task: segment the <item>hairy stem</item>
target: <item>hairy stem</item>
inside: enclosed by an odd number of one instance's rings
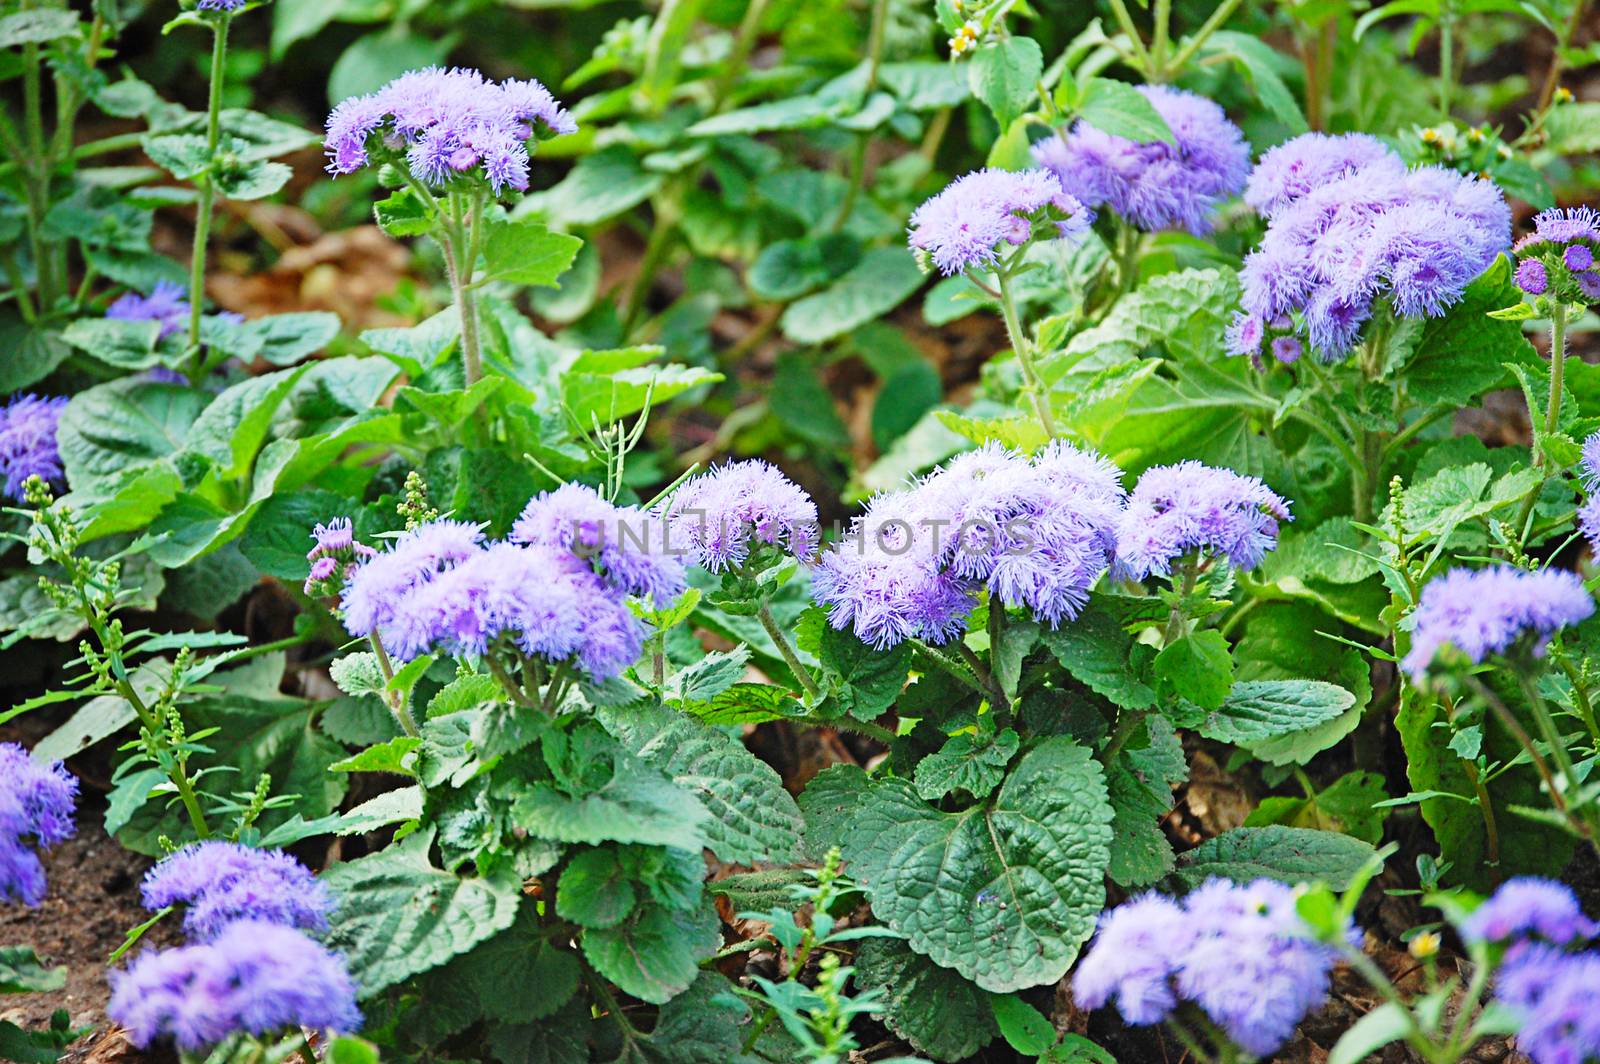
[[[758,618],[793,675],[801,685],[810,701],[816,702],[820,695],[819,689],[809,670],[800,659],[796,650],[788,636],[778,624],[771,610],[769,601],[763,600],[758,610]]]
[[[207,168],[197,183],[199,195],[194,233],[189,286],[190,312],[188,335],[191,379],[197,379],[203,368],[200,343],[201,324],[204,306],[207,251],[215,197],[215,168],[220,137],[220,115],[230,20],[225,17],[213,24],[213,42],[207,112]]]
[[[386,689],[383,696],[386,705],[406,736],[415,738],[421,735],[402,693],[387,690],[387,685],[393,681],[395,673],[392,663],[385,649],[375,633],[367,637],[385,681]]]
[[[1025,385],[1036,413],[1048,437],[1055,438],[1058,434],[1043,385],[1035,366],[1032,349],[1018,317],[1008,269],[1002,266],[996,273],[1002,310],[1008,335],[1022,371]]]

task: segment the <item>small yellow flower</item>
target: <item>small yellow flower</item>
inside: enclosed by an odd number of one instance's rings
[[[1497,153],[1501,159],[1511,159],[1514,153],[1509,146],[1503,144],[1498,146]]]
[[[1425,144],[1434,145],[1438,144],[1441,139],[1441,134],[1439,130],[1430,127],[1423,130],[1421,134],[1421,139]]]
[[[949,39],[949,47],[952,56],[960,56],[973,47],[976,43],[979,32],[978,26],[973,21],[967,21],[955,35]]]
[[[1574,95],[1567,87],[1558,87],[1554,95],[1555,102],[1564,103],[1570,102],[1575,99]]]
[[[1485,138],[1484,132],[1480,129],[1474,127],[1468,130],[1467,135],[1469,141],[1473,144],[1479,144],[1483,142]]]
[[[1432,958],[1438,953],[1442,943],[1442,938],[1437,932],[1421,932],[1412,939],[1409,945],[1409,952],[1414,958],[1421,959]]]

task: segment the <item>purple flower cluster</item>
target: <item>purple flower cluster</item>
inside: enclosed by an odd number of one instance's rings
[[[691,479],[678,489],[666,510],[667,530],[673,549],[685,551],[686,560],[716,574],[745,565],[754,544],[773,546],[803,559],[818,545],[818,512],[810,497],[776,468],[760,460],[725,464]]]
[[[528,144],[540,127],[557,135],[576,132],[576,123],[543,85],[533,80],[491,81],[475,70],[431,68],[406,73],[372,94],[349,98],[338,105],[327,119],[325,146],[330,161],[327,169],[335,175],[349,174],[369,164],[373,150],[396,155],[403,151],[412,176],[425,184],[441,186],[462,175],[479,171],[497,193],[509,188],[521,191],[528,189],[530,160]]]
[[[106,318],[130,321],[154,321],[160,324],[158,339],[164,339],[181,331],[186,327],[191,311],[186,292],[182,286],[170,281],[159,281],[147,297],[134,292],[126,293],[113,302],[106,311]]]
[[[1547,569],[1531,572],[1504,565],[1480,570],[1457,568],[1426,584],[1415,612],[1411,648],[1401,666],[1419,684],[1441,648],[1449,644],[1475,663],[1494,653],[1504,653],[1526,636],[1534,638],[1533,653],[1542,654],[1547,638],[1560,628],[1581,622],[1594,612],[1594,602],[1576,573]]]
[[[912,637],[941,644],[960,635],[980,589],[987,587],[1006,605],[1026,608],[1052,626],[1078,614],[1094,584],[1110,564],[1115,546],[1114,528],[1125,497],[1117,468],[1096,454],[1056,440],[1030,459],[992,444],[960,456],[909,489],[875,496],[840,543],[823,555],[813,574],[813,595],[836,628],[851,627],[859,638],[882,649]]]
[[[36,475],[46,483],[58,488],[64,484],[64,472],[57,446],[57,429],[59,420],[69,401],[66,397],[41,398],[30,394],[22,394],[0,408],[0,474],[4,479],[3,492],[12,499],[22,501],[27,480]]]
[[[1046,170],[1034,169],[1018,172],[986,168],[961,176],[918,208],[910,217],[909,245],[917,252],[926,253],[945,276],[974,268],[987,269],[995,265],[1001,243],[1021,247],[1039,234],[1036,225],[1053,222],[1052,236],[1076,239],[1088,230],[1092,215],[1079,200],[1066,192],[1055,175]]]
[[[1495,979],[1494,998],[1518,1020],[1517,1048],[1536,1064],[1583,1064],[1600,1054],[1600,953],[1585,949],[1600,931],[1600,926],[1583,913],[1572,891],[1562,883],[1534,878],[1516,878],[1505,883],[1460,925],[1462,937],[1472,943],[1491,943],[1505,948]]]
[[[316,525],[311,533],[315,544],[306,557],[311,566],[304,588],[306,595],[312,595],[327,587],[341,585],[348,577],[353,568],[376,556],[376,551],[355,539],[353,524],[349,517],[339,517]]]
[[[1335,950],[1314,940],[1296,911],[1293,889],[1276,881],[1258,880],[1245,886],[1213,878],[1178,903],[1151,893],[1103,914],[1099,930],[1073,976],[1073,993],[1078,1004],[1094,1010],[1114,998],[1125,1021],[1147,1026],[1166,1018],[1182,999],[1194,1002],[1238,1046],[1256,1057],[1269,1054],[1289,1038],[1299,1021],[1326,998]]]
[[[27,750],[15,743],[0,743],[0,900],[15,900],[32,907],[39,904],[47,887],[43,867],[34,849],[48,849],[71,837],[75,830],[74,812],[78,783],[59,762],[47,766],[33,759]]]
[[[1587,437],[1582,446],[1582,454],[1578,467],[1578,475],[1589,497],[1578,509],[1578,525],[1594,551],[1600,554],[1600,431]]]
[[[247,0],[199,0],[197,7],[202,10],[224,11],[229,12],[236,11],[243,7]]]
[[[1152,575],[1168,575],[1174,562],[1195,551],[1226,557],[1231,565],[1240,570],[1253,569],[1276,544],[1280,521],[1292,520],[1288,502],[1270,490],[1259,479],[1189,460],[1175,465],[1150,468],[1140,477],[1117,524],[1117,574],[1136,580]]]
[[[1241,274],[1244,308],[1229,335],[1230,351],[1259,361],[1262,338],[1290,334],[1306,339],[1324,361],[1340,360],[1358,343],[1363,326],[1385,304],[1402,317],[1439,316],[1460,299],[1465,289],[1509,245],[1510,213],[1502,193],[1492,182],[1436,166],[1408,169],[1399,157],[1368,136],[1306,134],[1266,153],[1251,178],[1244,198],[1268,219],[1268,231],[1259,248],[1248,256]]]
[[[1249,145],[1215,102],[1195,94],[1162,86],[1141,86],[1137,88],[1172,129],[1175,145],[1162,142],[1140,143],[1104,132],[1081,120],[1067,136],[1046,138],[1032,148],[1035,161],[1056,175],[1062,184],[1092,209],[1107,206],[1143,231],[1182,228],[1198,236],[1210,232],[1216,205],[1243,189],[1250,169]]]
[[[638,658],[644,633],[625,601],[629,595],[650,596],[664,605],[684,591],[683,561],[666,550],[666,525],[658,516],[609,503],[587,486],[570,484],[532,499],[517,521],[508,541],[486,543],[478,526],[450,520],[435,521],[399,536],[387,550],[366,560],[348,579],[342,598],[346,626],[353,634],[377,635],[390,655],[408,661],[436,647],[453,653],[481,654],[502,634],[527,652],[553,662],[572,660],[597,682],[616,676]]]
[[[1559,298],[1600,302],[1600,271],[1594,270],[1596,249],[1600,249],[1600,215],[1588,207],[1548,209],[1535,216],[1535,231],[1518,241],[1515,250],[1520,258],[1516,272],[1516,283],[1527,295],[1538,296],[1549,292]]]
[[[152,911],[179,905],[185,906],[184,925],[191,940],[206,941],[214,939],[236,920],[252,920],[315,932],[326,932],[334,900],[324,885],[304,866],[284,851],[255,849],[229,842],[210,841],[189,845],[166,857],[147,873],[142,888],[142,903]]]
[[[209,942],[141,954],[127,969],[109,974],[112,992],[106,1014],[126,1028],[133,1043],[142,1048],[169,1037],[180,1050],[193,1052],[216,1044],[236,1033],[267,1035],[292,1027],[341,1032],[355,1030],[362,1024],[352,980],[339,957],[303,934],[274,923],[242,919],[229,925]]]

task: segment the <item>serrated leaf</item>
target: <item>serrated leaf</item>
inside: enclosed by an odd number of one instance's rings
[[[855,956],[855,983],[862,991],[879,990],[881,1011],[874,1011],[891,1029],[918,1050],[939,1061],[966,1060],[999,1034],[987,995],[957,973],[937,965],[896,939],[874,938],[862,943]]]
[[[917,764],[914,775],[914,786],[919,796],[928,801],[936,801],[957,790],[963,791],[975,799],[986,799],[1004,779],[1006,765],[1020,746],[1016,732],[1006,729],[994,737],[960,734],[950,737],[940,750],[921,759]]]
[[[1039,43],[1028,37],[1016,36],[986,44],[973,53],[969,70],[969,82],[972,93],[987,106],[1002,129],[1024,111],[1035,96],[1036,88],[1043,71],[1043,57]]]
[[[1233,665],[1230,647],[1226,638],[1215,629],[1201,629],[1162,648],[1153,661],[1152,670],[1159,689],[1168,696],[1187,700],[1204,709],[1215,711],[1220,708],[1229,695],[1233,682]]]
[[[1263,680],[1236,682],[1221,707],[1209,713],[1192,704],[1180,706],[1175,722],[1213,740],[1237,745],[1255,743],[1316,727],[1338,717],[1355,704],[1355,696],[1341,687],[1321,681],[1303,680]]]
[[[714,952],[720,943],[720,920],[708,905],[689,911],[674,911],[658,904],[646,904],[617,926],[604,929],[586,929],[582,936],[583,953],[593,967],[628,994],[654,1004],[666,1003],[690,986],[699,972],[699,961]]]
[[[1091,77],[1082,87],[1082,98],[1078,108],[1078,118],[1103,132],[1141,144],[1154,143],[1177,144],[1171,128],[1147,97],[1128,83],[1100,77]]]
[[[480,283],[505,283],[554,287],[561,276],[571,265],[583,243],[579,238],[562,233],[552,232],[539,221],[524,219],[496,224],[490,230],[484,249],[485,270],[479,279]]]
[[[696,850],[706,845],[711,816],[696,796],[647,764],[619,755],[612,777],[598,791],[576,796],[565,793],[549,783],[534,783],[517,798],[511,810],[514,823],[538,836],[564,842],[598,844],[609,841],[638,843]]]
[[[588,850],[575,857],[561,874],[556,897],[556,912],[562,917],[586,928],[607,928],[617,925],[633,911],[637,900],[635,890],[615,850],[608,848]]]
[[[1111,615],[1098,607],[1092,606],[1072,622],[1040,631],[1040,640],[1075,679],[1122,708],[1140,710],[1151,708],[1156,702],[1155,692],[1139,678],[1130,663],[1132,640]]]
[[[1244,883],[1264,877],[1292,884],[1319,881],[1341,891],[1376,853],[1370,844],[1335,832],[1277,826],[1257,828],[1240,828],[1228,831],[1180,855],[1175,875],[1191,889],[1216,876]]]
[[[660,705],[639,703],[602,711],[602,722],[640,759],[669,776],[678,786],[696,796],[712,818],[702,826],[705,844],[724,861],[742,864],[789,861],[798,845],[805,820],[775,771],[748,751],[741,742],[712,727]]]
[[[925,280],[914,259],[903,247],[880,247],[866,252],[857,264],[826,289],[792,303],[779,321],[785,336],[799,344],[818,344],[842,335],[891,311],[919,288]]]
[[[435,868],[429,858],[433,831],[418,832],[376,854],[332,866],[321,876],[340,903],[328,944],[343,955],[363,997],[370,997],[403,980],[437,966],[512,926],[521,896],[521,883],[515,874],[499,871],[488,877],[466,878]]]
[[[912,949],[998,993],[1055,982],[1066,971],[1091,933],[1103,903],[1112,813],[1101,769],[1088,750],[1065,738],[1048,739],[1019,760],[994,800],[957,813],[945,813],[923,802],[904,779],[890,778],[872,783],[844,831],[843,849],[850,871],[867,889],[875,915],[906,938]]]

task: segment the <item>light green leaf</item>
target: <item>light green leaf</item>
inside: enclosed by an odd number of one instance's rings
[[[1082,100],[1078,109],[1078,116],[1090,125],[1106,133],[1138,143],[1176,143],[1170,127],[1146,96],[1128,83],[1100,77],[1091,77],[1082,88]]]
[[[1261,680],[1236,682],[1219,709],[1208,712],[1191,704],[1182,705],[1175,722],[1213,740],[1235,744],[1250,744],[1319,726],[1340,716],[1355,703],[1355,696],[1338,685],[1314,680]]]
[[[970,61],[969,82],[973,94],[989,108],[1002,129],[1025,110],[1035,96],[1036,88],[1043,71],[1042,52],[1038,43],[1029,37],[1016,36],[986,44],[977,50]]]
[[[530,218],[495,224],[490,230],[484,250],[485,270],[479,279],[480,283],[505,283],[554,287],[560,277],[571,265],[583,243],[579,238],[562,233],[552,232],[541,223]]]
[[[842,335],[887,313],[920,288],[924,278],[913,257],[902,247],[882,247],[865,252],[859,263],[826,289],[797,301],[785,311],[780,321],[785,336],[799,344],[818,344]]]
[[[647,904],[614,928],[584,930],[582,937],[583,953],[592,966],[628,994],[654,1004],[665,1003],[689,987],[699,973],[698,962],[715,951],[720,943],[720,921],[711,907],[704,905],[692,911],[675,911],[658,904]]]
[[[1263,877],[1293,884],[1320,880],[1336,890],[1342,890],[1376,853],[1371,845],[1340,833],[1278,826],[1233,829],[1206,841],[1180,856],[1176,876],[1191,889],[1216,876],[1244,883]]]

